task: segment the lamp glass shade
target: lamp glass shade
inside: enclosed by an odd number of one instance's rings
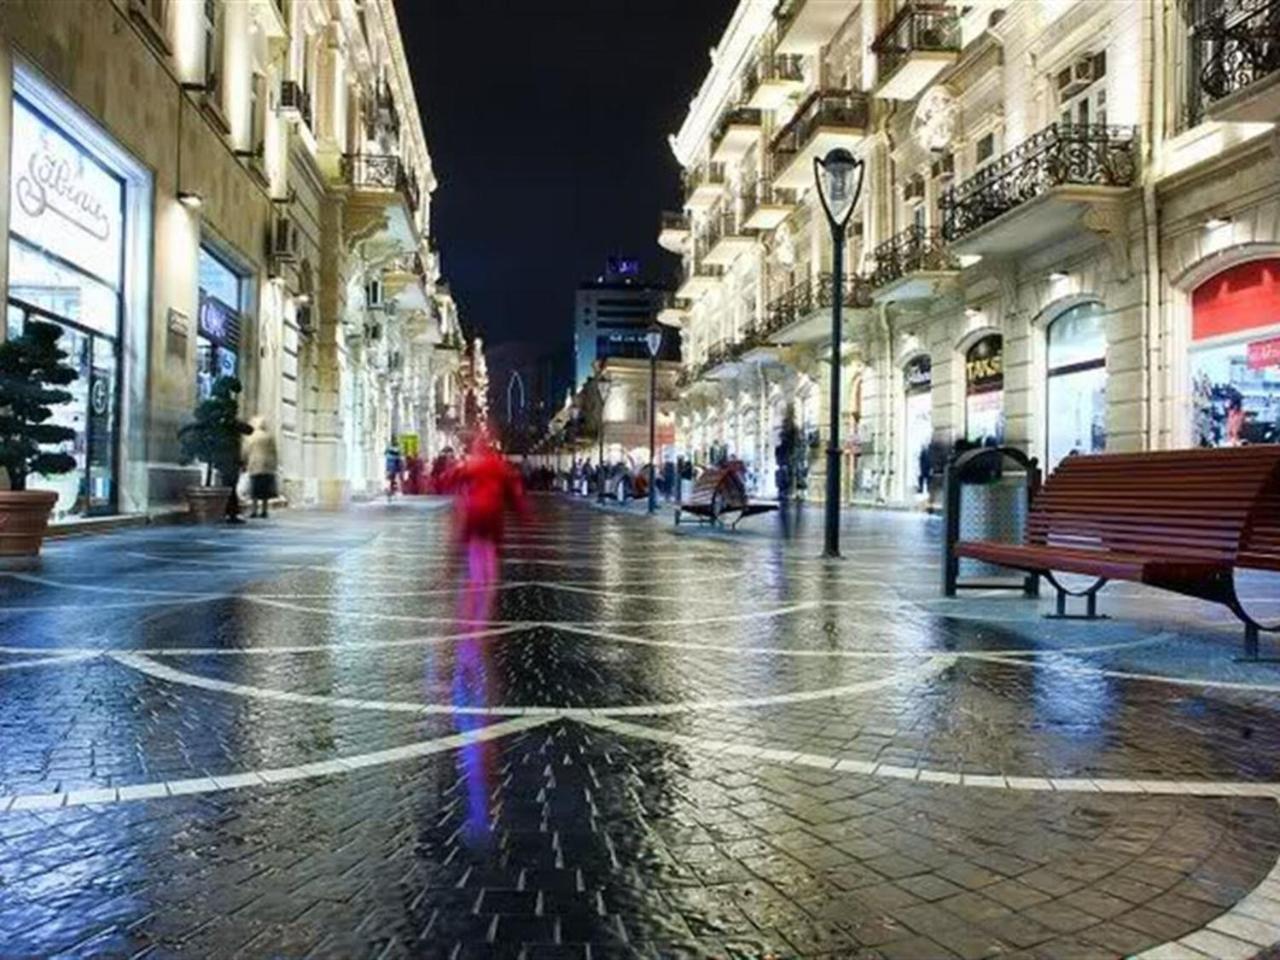
[[[650,357],[656,359],[661,349],[663,338],[663,331],[660,326],[655,325],[649,328],[646,332],[645,338],[648,351]]]
[[[828,216],[835,225],[842,227],[847,223],[857,202],[861,189],[865,164],[845,148],[835,148],[822,158],[815,158],[815,172],[820,199]]]

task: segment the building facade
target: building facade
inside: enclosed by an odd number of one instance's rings
[[[459,350],[457,317],[440,310],[440,259],[430,239],[429,200],[435,181],[391,0],[95,0],[55,4],[17,0],[0,5],[0,224],[0,286],[8,305],[5,335],[16,335],[30,316],[54,320],[80,375],[57,419],[75,430],[73,473],[35,482],[60,491],[54,521],[99,514],[145,514],[178,505],[199,471],[180,460],[176,431],[219,375],[234,374],[244,383],[243,414],[263,416],[278,438],[282,487],[290,502],[335,505],[379,488],[382,451],[393,433],[415,433],[436,440],[436,391],[444,388],[439,366]]]
[[[613,357],[645,358],[644,333],[669,300],[670,290],[644,282],[639,261],[627,258],[609,258],[605,272],[592,281],[581,284],[575,294],[574,352],[575,356],[575,388],[580,389],[592,374],[597,360]]]
[[[928,4],[903,0],[742,0],[712,57],[712,66],[671,146],[685,171],[684,209],[663,215],[659,243],[683,257],[683,282],[664,320],[684,325],[686,350],[677,443],[698,461],[733,455],[746,462],[758,493],[772,493],[781,424],[792,417],[805,441],[809,493],[820,497],[828,418],[831,239],[814,190],[813,159],[842,146],[866,162],[863,192],[846,244],[845,345],[840,358],[843,498],[872,504],[921,505],[935,502],[943,459],[960,444],[1012,443],[1051,467],[1069,453],[1280,441],[1280,143],[1274,125],[1280,118],[1280,5],[1266,0],[981,0]]]

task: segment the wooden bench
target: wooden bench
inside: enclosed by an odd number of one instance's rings
[[[1055,617],[1067,617],[1066,596],[1083,596],[1088,607],[1084,619],[1097,618],[1096,594],[1110,580],[1128,580],[1223,604],[1245,624],[1245,657],[1257,660],[1260,630],[1280,631],[1280,624],[1265,627],[1245,611],[1235,590],[1234,571],[1237,567],[1280,572],[1280,445],[1078,456],[1065,458],[1032,500],[1025,544],[960,540],[953,554],[1042,575],[1057,589]],[[1054,576],[1063,572],[1093,576],[1097,582],[1083,590],[1067,590]]]
[[[705,469],[695,481],[691,496],[675,509],[675,523],[680,525],[684,512],[692,515],[699,523],[720,524],[726,514],[736,513],[737,517],[730,525],[732,529],[736,529],[737,524],[747,517],[777,509],[777,503],[752,501],[748,498],[738,469],[731,467]]]

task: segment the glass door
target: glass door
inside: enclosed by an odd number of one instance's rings
[[[72,440],[50,447],[72,456],[76,464],[72,471],[58,476],[33,476],[29,483],[30,487],[55,491],[59,495],[52,516],[55,522],[71,518],[115,513],[116,507],[116,415],[119,360],[115,341],[28,304],[10,299],[8,307],[9,336],[20,336],[29,318],[52,323],[62,330],[58,345],[67,355],[64,362],[77,370],[77,378],[64,388],[71,395],[70,400],[53,408],[50,424],[69,428],[74,434]]]

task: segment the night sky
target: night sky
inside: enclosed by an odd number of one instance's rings
[[[493,343],[514,340],[570,345],[574,287],[601,272],[607,255],[622,253],[639,256],[652,279],[671,280],[679,260],[656,245],[660,209],[680,207],[679,168],[666,141],[687,115],[688,104],[709,68],[709,51],[729,20],[735,0],[399,0],[397,10],[439,187],[432,199],[432,231],[442,249],[444,270],[460,306],[464,324]]]

